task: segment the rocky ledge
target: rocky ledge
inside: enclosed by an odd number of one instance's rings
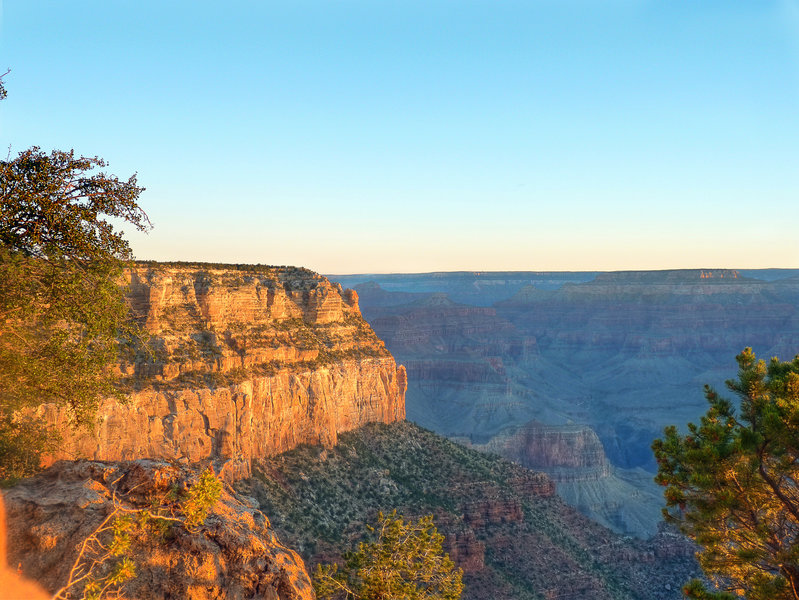
[[[203,524],[191,532],[177,525],[160,539],[134,537],[127,557],[136,564],[136,577],[126,584],[123,596],[131,598],[181,598],[200,600],[213,598],[287,600],[310,600],[315,597],[302,558],[281,544],[264,515],[253,508],[250,500],[236,495],[227,487]],[[142,460],[133,462],[61,461],[36,477],[24,481],[5,493],[8,527],[8,558],[11,565],[52,593],[65,584],[82,544],[116,508],[131,511],[151,507],[154,499],[188,487],[198,478],[196,474],[181,466],[161,461]]]

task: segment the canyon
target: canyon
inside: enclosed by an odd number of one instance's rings
[[[696,421],[706,408],[702,387],[707,383],[724,392],[724,381],[736,375],[735,354],[751,346],[759,357],[790,359],[799,351],[799,270],[690,270],[605,273],[485,272],[330,276],[334,280],[358,290],[362,312],[395,357],[408,368],[407,418],[450,438],[478,447],[515,434],[532,422],[563,429],[561,434],[536,438],[532,425],[525,437],[538,452],[551,442],[563,448],[555,453],[563,458],[584,434],[578,426],[590,427],[601,443],[601,452],[584,457],[593,465],[546,465],[547,455],[521,457],[508,450],[507,457],[551,473],[561,493],[584,512],[619,531],[644,537],[655,534],[661,499],[651,479],[656,469],[650,446],[666,425]],[[498,440],[494,451],[504,452]]]
[[[226,485],[222,503],[204,535],[210,544],[160,551],[147,585],[198,599],[206,596],[189,578],[176,578],[174,591],[161,576],[175,568],[207,574],[209,595],[226,587],[282,599],[312,597],[305,566],[339,558],[379,510],[399,509],[409,517],[432,513],[446,540],[446,549],[466,574],[467,598],[678,598],[680,584],[697,572],[691,543],[657,523],[658,501],[645,448],[661,425],[701,413],[700,402],[673,395],[694,386],[697,378],[722,376],[743,337],[758,330],[755,342],[771,350],[791,347],[796,337],[797,279],[779,272],[770,282],[747,276],[709,278],[703,273],[647,274],[446,274],[411,276],[404,291],[401,275],[358,284],[355,291],[303,268],[244,265],[138,263],[124,274],[132,313],[147,336],[126,346],[116,370],[126,400],[105,399],[93,431],[70,430],[68,412],[45,404],[35,415],[64,432],[48,470],[5,493],[13,558],[25,573],[53,588],[58,577],[47,578],[54,564],[71,564],[70,549],[131,485],[163,493],[163,485],[184,485],[210,463]],[[604,526],[650,539],[638,540],[618,536]],[[562,502],[556,493],[601,524],[595,523]],[[192,564],[180,562],[185,548],[192,549]],[[212,568],[210,555],[230,557]],[[691,378],[674,365],[691,364]],[[404,420],[408,418],[458,443]]]

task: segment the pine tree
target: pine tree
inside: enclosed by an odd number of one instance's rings
[[[691,582],[684,591],[690,598],[725,599],[744,596],[750,600],[799,600],[799,355],[791,362],[757,360],[750,347],[736,357],[739,367],[738,379],[727,381],[727,386],[740,398],[740,411],[706,385],[705,391],[710,407],[698,425],[689,423],[687,435],[680,435],[675,427],[666,428],[664,438],[654,441],[653,448],[659,467],[656,481],[666,487],[666,517],[680,523],[683,531],[700,545],[698,556],[703,571],[722,592],[710,592],[698,581]]]

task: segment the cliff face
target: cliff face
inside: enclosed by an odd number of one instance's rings
[[[581,425],[548,426],[534,421],[523,425],[504,430],[478,449],[496,453],[525,467],[546,472],[557,481],[562,477],[578,476],[598,478],[610,474],[610,466],[598,437],[590,427]]]
[[[107,460],[134,459],[144,457],[184,458],[195,461],[207,458],[237,459],[247,472],[249,460],[279,453],[303,443],[335,445],[339,433],[373,421],[391,423],[405,418],[406,375],[360,315],[357,295],[308,270],[282,267],[248,267],[212,268],[206,265],[155,265],[140,265],[126,273],[131,309],[149,334],[148,351],[131,347],[119,365],[119,375],[130,393],[126,405],[110,399],[101,404],[97,428],[92,432],[68,433],[57,458],[84,457]],[[64,425],[68,415],[52,406],[42,406],[40,415],[53,424]]]
[[[396,356],[406,365],[411,386],[408,396],[408,410],[412,420],[424,426],[449,434],[471,433],[476,428],[480,433],[493,432],[514,423],[527,421],[539,415],[538,411],[529,410],[524,396],[528,391],[515,384],[514,373],[506,368],[516,363],[536,360],[538,353],[535,337],[521,335],[510,322],[498,316],[495,308],[460,304],[441,293],[431,293],[402,304],[410,295],[399,292],[385,292],[373,284],[358,286],[358,294],[362,294],[364,315]]]

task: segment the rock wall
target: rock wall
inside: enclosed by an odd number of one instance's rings
[[[462,530],[449,533],[445,536],[444,549],[449,555],[453,562],[465,572],[470,573],[479,572],[485,568],[485,543],[478,539],[474,531],[468,527]]]
[[[51,459],[83,457],[106,460],[128,460],[145,457],[184,458],[193,462],[208,458],[237,460],[247,474],[249,460],[279,453],[303,443],[335,445],[339,433],[373,421],[388,423],[405,419],[406,374],[360,315],[357,295],[308,270],[282,267],[142,264],[126,273],[131,309],[150,336],[146,345],[128,347],[117,370],[128,392],[127,404],[110,398],[100,405],[97,428],[90,432],[74,432],[65,427],[69,414],[48,404],[39,409],[40,416],[67,432],[60,453]]]
[[[598,437],[590,427],[585,425],[545,425],[534,421],[522,425],[505,429],[482,445],[469,444],[476,449],[498,454],[525,467],[545,472],[555,484],[559,496],[584,514],[618,533],[647,538],[656,533],[662,504],[662,493],[648,473],[641,471],[627,471],[613,467],[608,460]]]

